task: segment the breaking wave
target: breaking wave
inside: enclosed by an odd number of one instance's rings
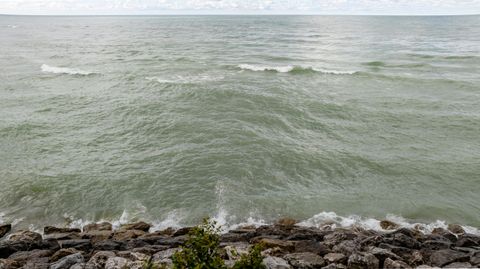
[[[246,64],[241,64],[237,67],[243,70],[256,71],[254,72],[262,71],[266,71],[284,73],[302,73],[315,72],[324,74],[341,75],[352,75],[358,72],[356,71],[343,71],[337,70],[321,69],[312,67],[298,66],[293,65],[281,66],[266,66]]]
[[[42,72],[58,74],[80,75],[86,76],[87,75],[97,74],[94,72],[86,71],[74,68],[59,67],[51,66],[50,66],[46,64],[42,64],[41,68]]]

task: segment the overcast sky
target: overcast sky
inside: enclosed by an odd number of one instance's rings
[[[246,14],[368,14],[410,14],[414,15],[423,14],[480,14],[480,0],[0,0],[0,14],[124,14]]]

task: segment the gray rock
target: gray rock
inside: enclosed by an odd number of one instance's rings
[[[382,229],[387,230],[394,230],[399,228],[399,225],[391,221],[387,220],[382,220],[384,221],[380,221],[380,225]]]
[[[332,250],[322,243],[314,241],[315,240],[310,240],[306,241],[296,241],[294,245],[295,245],[295,252],[309,252],[317,254],[321,256],[323,256],[331,252],[331,251]]]
[[[324,260],[325,260],[329,263],[345,263],[347,260],[347,256],[342,253],[329,253],[324,256]]]
[[[10,230],[11,232],[12,225],[10,224],[2,224],[4,225],[0,225],[0,238],[1,238],[6,235]]]
[[[266,267],[268,269],[291,269],[292,267],[283,259],[278,257],[268,256],[267,257],[263,259],[263,263]]]
[[[476,266],[479,266],[480,268],[480,252],[476,252],[478,253],[473,254],[470,259],[470,263]]]
[[[438,266],[442,267],[448,264],[455,262],[468,262],[470,258],[469,255],[462,252],[457,251],[449,249],[445,249],[443,250],[439,250],[434,252],[430,257],[430,263],[434,266]]]
[[[81,252],[80,251],[76,249],[72,248],[68,248],[64,249],[60,249],[53,254],[50,258],[51,263],[52,262],[55,262],[64,257],[67,256],[77,253]]]
[[[448,230],[454,234],[464,234],[465,232],[465,231],[460,225],[456,224],[449,224],[447,228]]]
[[[74,248],[80,250],[87,251],[91,249],[91,245],[90,240],[86,239],[75,239],[71,240],[62,240],[58,241],[59,244],[61,248]]]
[[[384,262],[383,267],[385,269],[408,269],[413,268],[404,262],[397,260],[393,260],[389,258],[386,258]]]
[[[284,258],[286,260],[295,268],[304,269],[308,269],[321,268],[325,263],[324,259],[320,256],[316,254],[307,252],[305,253],[294,253],[285,255]]]
[[[353,269],[378,269],[379,267],[379,261],[373,254],[367,253],[354,253],[349,257],[348,262],[348,268]]]
[[[376,247],[373,247],[369,249],[368,252],[369,253],[373,254],[379,261],[381,265],[384,261],[385,261],[385,259],[389,258],[393,260],[401,260],[401,258],[400,257],[389,250]]]
[[[473,267],[470,263],[464,262],[465,263],[461,263],[455,262],[457,263],[452,263],[448,265],[447,265],[443,268],[473,268]]]
[[[107,222],[104,222],[100,223],[94,223],[86,225],[83,228],[83,232],[100,231],[112,231],[112,224],[111,224]]]
[[[108,259],[116,256],[114,252],[108,251],[99,251],[93,255],[87,263],[86,266],[88,268],[102,269],[105,267],[105,263],[106,263]]]
[[[80,229],[76,228],[60,228],[51,226],[47,226],[45,227],[44,228],[44,234],[46,235],[56,233],[80,233],[81,231]]]
[[[85,269],[86,264],[84,263],[78,263],[76,264],[69,268],[72,269]]]
[[[428,240],[423,243],[423,247],[431,250],[435,250],[448,249],[453,244],[449,241],[443,240]]]
[[[30,231],[18,231],[20,232],[13,233],[8,237],[9,241],[25,242],[31,245],[38,245],[40,244],[42,240],[42,236],[38,233]]]
[[[146,223],[141,221],[141,222],[134,223],[122,225],[120,229],[123,230],[138,230],[146,232],[148,232],[151,226],[150,224]]]
[[[28,261],[36,260],[40,258],[49,257],[52,253],[53,252],[49,250],[45,250],[35,249],[36,250],[26,251],[21,251],[14,253],[8,257],[10,258],[8,259],[14,260],[21,264],[25,264]],[[48,260],[47,258],[47,262],[48,264]]]
[[[108,259],[105,264],[105,269],[120,269],[129,268],[129,260],[126,259],[121,257],[112,257]]]
[[[93,248],[94,250],[109,251],[119,250],[122,249],[122,243],[117,241],[111,240],[106,240],[102,241],[99,241],[95,243],[94,242]]]
[[[346,266],[342,264],[337,264],[334,263],[330,264],[327,266],[320,268],[323,269],[344,269],[348,268]]]
[[[79,263],[83,263],[84,262],[84,258],[83,257],[80,253],[75,253],[77,254],[74,254],[64,257],[56,262],[51,264],[50,267],[50,269],[68,269],[72,266]]]
[[[349,256],[356,251],[358,245],[352,240],[345,240],[336,245],[332,248],[332,251],[339,253],[342,253],[348,256]]]

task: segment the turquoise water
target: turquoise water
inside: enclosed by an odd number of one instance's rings
[[[195,224],[204,216],[212,216],[227,224],[269,221],[286,216],[306,220],[322,212],[334,212],[339,216],[356,215],[366,219],[402,216],[406,221],[427,223],[442,220],[480,227],[480,16],[448,17],[250,16],[72,17],[30,17],[0,16],[0,222],[14,222],[20,227],[83,221],[145,219],[165,226]]]

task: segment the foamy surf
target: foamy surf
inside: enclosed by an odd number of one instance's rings
[[[352,75],[358,72],[356,71],[346,71],[334,70],[315,68],[316,67],[302,66],[289,65],[285,66],[267,66],[257,65],[245,64],[241,64],[237,66],[243,70],[253,71],[255,72],[266,71],[282,73],[290,73],[315,72],[324,74],[339,75]]]
[[[41,68],[42,72],[58,74],[80,75],[86,76],[87,75],[95,74],[94,72],[86,71],[74,68],[59,67],[51,66],[50,66],[46,64],[42,64]]]
[[[118,229],[121,225],[139,220],[143,220],[152,224],[150,232],[160,231],[169,228],[179,229],[179,228],[194,225],[185,221],[185,214],[175,210],[171,212],[163,219],[152,220],[148,217],[143,218],[138,214],[134,214],[125,210],[118,219],[103,219],[95,221],[71,218],[68,226],[72,228],[81,228],[87,224],[93,223],[110,222],[114,229]],[[389,232],[392,230],[386,230],[382,228],[380,224],[381,220],[373,218],[367,218],[355,215],[345,216],[340,216],[333,212],[322,212],[297,223],[298,226],[319,228],[327,226],[334,228],[346,228],[359,227],[364,229],[385,232]],[[230,215],[226,210],[222,209],[211,217],[221,229],[222,233],[242,227],[247,226],[259,227],[265,225],[270,225],[275,223],[275,221],[267,221],[253,213],[248,217],[239,221],[234,215]],[[405,228],[414,229],[426,234],[430,234],[434,229],[439,228],[448,229],[448,222],[439,220],[429,223],[408,222],[404,217],[388,214],[385,219],[395,223],[400,228]],[[461,225],[466,233],[480,235],[480,229],[466,225]],[[40,232],[42,230],[31,227],[31,229]]]
[[[170,78],[164,78],[155,76],[149,77],[145,77],[145,79],[150,81],[154,81],[161,84],[191,84],[207,82],[215,81],[223,79],[223,77],[222,76],[200,75],[194,75],[182,76],[178,75]]]

